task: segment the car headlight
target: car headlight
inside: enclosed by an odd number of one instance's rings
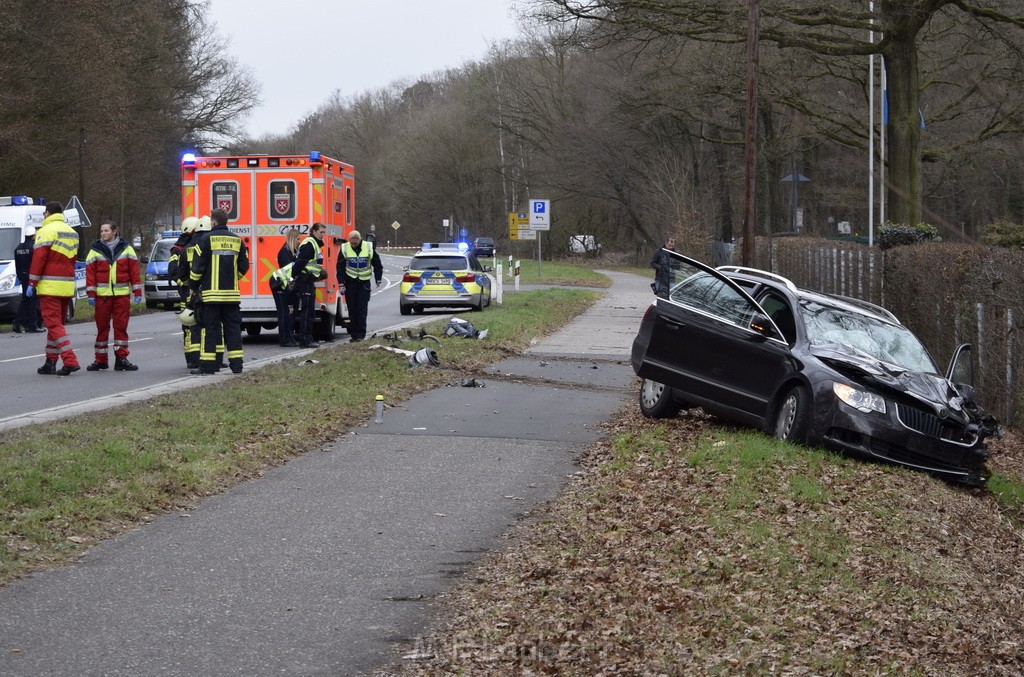
[[[146,273],[145,277],[146,281],[156,281],[160,279],[160,275],[155,273]]]
[[[13,274],[8,274],[0,277],[0,292],[8,291],[14,288],[16,281],[16,276]]]
[[[874,411],[885,414],[886,410],[884,399],[876,394],[856,389],[848,385],[837,382],[833,384],[833,391],[840,400],[846,404],[862,412],[866,412]]]

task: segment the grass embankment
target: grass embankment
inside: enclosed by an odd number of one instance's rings
[[[386,671],[403,674],[1020,674],[1024,669],[1024,537],[1018,519],[990,491],[952,486],[922,473],[845,459],[823,451],[796,447],[754,432],[717,427],[711,419],[691,415],[661,422],[645,420],[630,405],[610,437],[583,456],[585,471],[532,523],[519,528],[509,550],[491,556],[475,569],[471,580],[445,598],[447,628],[402,649],[408,660]],[[1006,456],[993,457],[1002,482],[1020,489],[1024,457],[1018,440]]]
[[[536,259],[530,260],[521,259],[520,264],[520,284],[544,284],[570,286],[584,286],[602,288],[610,287],[611,283],[609,278],[588,268],[576,264],[554,261],[543,261],[539,272]],[[504,268],[503,272],[506,289],[510,288],[512,281],[508,274],[508,263],[507,256],[503,258],[499,257],[498,262],[503,264]],[[490,259],[486,259],[481,262],[490,265]]]
[[[260,473],[263,468],[318,447],[372,415],[374,393],[384,394],[386,402],[395,402],[417,392],[452,381],[524,348],[532,339],[553,331],[593,303],[596,293],[555,289],[508,295],[504,304],[468,316],[477,328],[490,330],[486,341],[441,337],[442,346],[437,349],[443,368],[410,368],[405,358],[386,351],[367,349],[374,343],[340,344],[314,352],[318,365],[280,364],[221,380],[209,386],[132,405],[0,434],[0,584],[38,568],[67,561],[97,540],[113,535],[160,511],[184,505]],[[440,336],[445,321],[425,325],[429,332]],[[408,350],[435,344],[416,341],[401,345]]]

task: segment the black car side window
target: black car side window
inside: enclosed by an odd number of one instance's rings
[[[721,280],[709,274],[701,272],[692,276],[674,288],[670,295],[670,300],[719,317],[737,326],[747,328],[755,310],[749,302]]]

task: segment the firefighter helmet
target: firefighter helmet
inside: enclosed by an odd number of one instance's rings
[[[198,224],[196,230],[199,232],[203,232],[212,230],[212,221],[210,216],[206,215],[199,217]]]
[[[191,327],[196,324],[195,310],[187,307],[177,314],[178,319],[182,325]]]
[[[195,231],[197,226],[198,226],[199,220],[196,216],[190,216],[183,219],[181,226],[181,231],[184,233],[191,233]]]

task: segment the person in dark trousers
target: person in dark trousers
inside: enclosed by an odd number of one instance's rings
[[[298,228],[293,228],[288,231],[285,243],[278,252],[277,259],[279,269],[272,274],[271,287],[274,298],[278,316],[278,339],[280,347],[294,347],[299,345],[294,336],[296,300],[295,286],[292,276],[292,265],[296,260],[300,244],[299,240],[300,236]]]
[[[652,257],[650,264],[655,270],[655,282],[651,285],[656,296],[667,297],[671,282],[671,256],[663,250],[667,250],[675,251],[675,239],[670,236],[663,246],[655,251]]]
[[[29,286],[25,291],[26,296],[38,295],[44,323],[48,334],[44,365],[37,369],[37,374],[66,376],[80,370],[80,365],[71,343],[71,339],[65,327],[65,320],[76,295],[75,266],[79,245],[79,234],[65,222],[63,207],[59,202],[48,202],[43,213],[44,218],[36,234],[29,276]],[[57,365],[58,360],[63,361],[63,366],[58,370]]]
[[[193,243],[198,237],[197,231],[201,220],[193,215],[183,219],[181,226],[181,234],[170,250],[170,256],[168,264],[168,277],[177,284],[180,301],[182,308],[189,298],[190,263]],[[193,325],[182,325],[183,339],[183,349],[187,368],[191,369],[198,368],[201,349],[201,328],[197,323]]]
[[[338,278],[343,286],[350,320],[349,330],[351,343],[365,340],[368,308],[371,292],[371,279],[375,279],[377,288],[380,288],[383,275],[383,268],[381,260],[372,243],[362,241],[360,231],[352,230],[348,236],[348,241],[342,244],[337,267]]]
[[[34,226],[29,226],[25,232],[25,240],[15,249],[14,254],[16,277],[21,286],[21,295],[19,307],[12,323],[12,330],[17,333],[25,332],[38,333],[45,331],[42,327],[40,321],[38,299],[35,295],[27,296],[26,291],[29,286],[29,274],[32,258],[36,230]]]
[[[138,371],[138,366],[129,361],[129,339],[127,331],[130,314],[130,303],[139,304],[143,301],[143,294],[139,262],[135,251],[118,233],[116,225],[109,221],[104,221],[99,228],[100,239],[92,245],[86,259],[86,289],[89,304],[94,306],[97,331],[94,362],[87,367],[88,372],[108,369],[109,353],[109,336],[112,324],[114,337],[113,350],[115,357],[114,371]]]
[[[315,282],[322,276],[323,253],[322,255],[323,239],[327,228],[322,222],[316,222],[311,227],[310,234],[299,247],[291,272],[295,285],[296,301],[299,305],[299,329],[298,344],[303,347],[315,347],[319,344],[312,335],[313,318],[315,302]]]
[[[227,228],[228,214],[225,210],[217,209],[211,212],[212,228],[200,236],[194,246],[189,286],[192,295],[189,304],[198,302],[200,320],[203,330],[203,344],[198,368],[191,370],[191,374],[206,375],[217,373],[217,346],[223,341],[231,371],[236,374],[242,373],[244,356],[241,333],[241,301],[238,280],[248,272],[250,266],[247,247],[240,237]]]

